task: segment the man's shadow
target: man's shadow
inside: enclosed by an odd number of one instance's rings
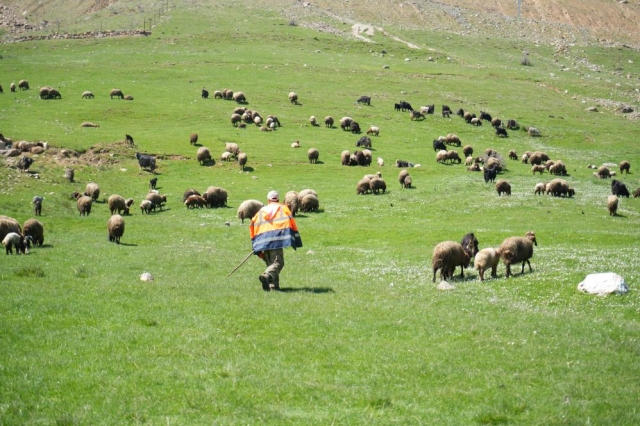
[[[318,294],[331,293],[335,293],[334,289],[327,287],[302,287],[300,288],[281,288],[279,291],[283,293],[294,293],[301,292]]]

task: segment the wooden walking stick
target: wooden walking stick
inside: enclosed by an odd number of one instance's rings
[[[243,265],[255,252],[252,250],[240,264],[234,269],[229,273],[227,277],[229,277]]]

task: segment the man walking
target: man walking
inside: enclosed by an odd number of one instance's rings
[[[302,247],[302,242],[294,219],[288,206],[279,203],[279,195],[277,191],[270,191],[267,196],[268,202],[251,220],[250,232],[254,253],[265,261],[267,268],[259,277],[264,291],[279,290],[279,275],[284,266],[284,254],[283,249],[287,247]]]

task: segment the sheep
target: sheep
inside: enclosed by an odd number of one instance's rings
[[[546,170],[550,170],[551,168],[555,163],[555,161],[551,160],[549,160],[545,162],[544,167],[545,165]]]
[[[115,88],[110,91],[110,97],[112,100],[114,96],[118,98],[122,99],[124,98],[124,94],[123,93],[120,89],[115,89]]]
[[[41,246],[44,242],[44,228],[42,223],[37,220],[33,219],[29,219],[23,224],[24,233],[24,237],[29,237],[35,246]]]
[[[238,144],[234,143],[225,143],[225,151],[226,151],[236,156],[239,154],[240,150]]]
[[[18,84],[18,88],[21,90],[29,90],[29,84],[27,80],[23,79],[21,80],[20,80]]]
[[[461,278],[464,278],[464,268],[469,267],[470,258],[463,248],[461,244],[451,241],[445,241],[436,245],[433,251],[432,265],[433,271],[433,282],[435,282],[436,272],[440,269],[440,276],[441,280],[453,277],[455,270],[458,266],[461,266]]]
[[[317,211],[319,208],[319,201],[316,195],[312,194],[308,194],[303,197],[301,202],[300,205],[300,211],[304,212],[308,212]]]
[[[474,118],[471,119],[470,124],[472,124],[474,126],[482,126],[482,119],[474,117]]]
[[[468,157],[473,155],[473,147],[469,145],[465,145],[463,148],[463,153],[465,157]]]
[[[109,197],[108,201],[109,209],[112,215],[116,214],[116,211],[119,215],[123,210],[125,215],[129,214],[129,209],[126,204],[125,199],[119,195],[114,194]]]
[[[187,209],[196,208],[194,207],[200,208],[204,207],[206,205],[206,201],[203,196],[197,195],[191,195],[183,202]]]
[[[464,250],[468,255],[470,259],[474,257],[478,252],[479,242],[473,233],[467,233],[462,239],[460,243]]]
[[[371,158],[370,156],[367,158],[363,151],[355,151],[353,155],[355,156],[358,165],[362,166],[366,166],[370,164]]]
[[[356,143],[356,147],[361,147],[370,148],[372,147],[371,140],[369,137],[365,136],[362,136]]]
[[[197,160],[200,165],[204,165],[212,160],[211,154],[209,149],[205,147],[199,147],[197,151]]]
[[[533,246],[538,246],[534,231],[528,231],[525,237],[510,237],[505,239],[498,249],[498,251],[506,267],[506,278],[508,279],[511,275],[511,265],[522,262],[522,269],[521,274],[524,274],[525,261],[529,266],[531,273],[532,271],[531,265],[529,260],[533,255]]]
[[[574,196],[575,194],[575,189],[571,187],[568,188],[567,196],[570,198]]]
[[[223,97],[223,93],[221,91],[217,90],[215,91],[214,92],[214,99],[222,99]]]
[[[449,161],[452,163],[456,161],[459,165],[461,163],[461,159],[457,151],[452,150],[447,152],[447,161]]]
[[[607,206],[609,213],[609,215],[617,216],[618,202],[619,202],[618,197],[614,195],[610,195],[608,198],[607,202]]]
[[[518,156],[515,150],[510,150],[508,155],[511,160],[517,160],[518,158]]]
[[[139,166],[140,170],[148,169],[153,173],[155,173],[156,163],[156,157],[149,155],[136,152],[136,158],[138,161]]]
[[[611,173],[609,169],[605,166],[600,166],[597,171],[597,172],[594,173],[594,177],[595,176],[602,179],[610,178],[611,177]]]
[[[379,194],[381,190],[384,194],[386,191],[386,185],[385,181],[381,178],[377,177],[375,177],[369,181],[369,185],[371,190],[374,194]],[[404,180],[403,183],[401,184],[404,184]]]
[[[150,189],[156,189],[157,181],[158,183],[158,179],[157,177],[155,178],[150,179],[149,184]]]
[[[484,171],[484,177],[485,183],[488,183],[489,181],[494,182],[497,175],[498,171],[497,167],[493,167],[491,168],[485,167],[483,173]]]
[[[619,197],[625,197],[629,198],[630,194],[625,184],[619,181],[615,180],[613,180],[611,184],[612,194]]]
[[[233,160],[233,156],[230,152],[226,152],[226,151],[222,153],[219,160],[229,162]]]
[[[472,166],[473,164],[473,157],[469,156],[465,158],[465,166]]]
[[[83,215],[89,216],[90,212],[91,212],[92,204],[93,201],[91,197],[87,196],[79,195],[77,199],[77,208],[81,216],[85,216]]]
[[[341,165],[346,166],[348,166],[350,163],[350,152],[347,150],[346,150],[341,153]]]
[[[49,99],[49,93],[52,88],[48,86],[46,86],[39,89],[39,95],[40,99]]]
[[[248,158],[246,153],[242,152],[240,152],[238,156],[238,159],[239,165],[242,171],[244,171]]]
[[[507,123],[506,128],[510,130],[518,130],[520,127],[516,120],[511,119],[507,121]]]
[[[545,169],[545,167],[541,165],[535,165],[531,167],[532,174],[535,175],[536,171],[537,173],[538,171],[541,176],[544,173]]]
[[[461,146],[461,141],[459,137],[457,135],[453,134],[448,134],[445,138],[445,143],[449,145],[460,146]]]
[[[527,130],[527,132],[528,136],[533,137],[540,137],[541,135],[541,133],[537,128],[533,127],[529,127]]]
[[[198,141],[198,134],[196,133],[192,133],[190,136],[190,143],[191,145],[195,145]]]
[[[183,204],[190,196],[195,195],[200,196],[201,194],[197,190],[193,189],[186,189],[183,195]]]
[[[370,105],[371,97],[367,96],[362,96],[355,102],[358,104],[362,103],[363,104]]]
[[[467,168],[467,171],[474,172],[481,171],[482,169],[477,163]]]
[[[61,93],[56,89],[50,89],[49,92],[49,99],[62,99]]]
[[[405,180],[409,175],[408,171],[405,170],[401,170],[398,176],[398,180],[400,184],[400,185],[404,187],[404,182]]]
[[[410,113],[410,120],[412,121],[421,120],[425,119],[425,115],[418,111],[414,110],[413,109]]]
[[[433,147],[434,151],[438,151],[445,150],[445,152],[447,148],[446,147],[444,140],[443,140],[439,138],[433,140]]]
[[[366,133],[368,135],[374,135],[377,137],[379,136],[379,132],[380,132],[379,128],[376,126],[370,126]]]
[[[492,121],[492,117],[490,114],[483,111],[480,111],[480,119],[482,120],[486,120],[490,122]]]
[[[352,124],[353,120],[351,117],[345,116],[340,119],[340,126],[343,131],[350,130],[351,122]]]
[[[522,155],[521,160],[523,164],[528,164],[529,157],[530,156],[526,154],[526,153]]]
[[[358,122],[352,121],[349,128],[352,133],[355,134],[359,134],[361,133],[361,129]]]
[[[619,165],[619,169],[621,174],[623,174],[626,170],[627,175],[629,174],[630,168],[630,162],[628,161],[622,161]]]
[[[83,122],[82,124],[81,122],[81,127],[86,128],[99,128],[100,126],[101,125],[91,122]]]
[[[233,100],[240,104],[247,103],[246,96],[242,93],[244,92],[237,92],[232,95]]]
[[[542,163],[544,163],[549,160],[549,156],[545,153],[537,151],[529,155],[528,159],[531,165],[542,165]]]
[[[297,93],[293,92],[290,92],[288,96],[289,100],[292,104],[298,105],[298,97]]]
[[[549,167],[549,172],[552,174],[565,176],[567,173],[566,169],[566,165],[560,160],[556,161],[553,165]]]
[[[313,148],[312,148],[308,150],[308,158],[310,163],[313,164],[317,163],[319,156],[319,152],[317,149]]]
[[[317,198],[318,198],[318,196],[317,192],[311,189],[307,189],[300,191],[298,194],[298,201],[300,205],[302,205],[302,201],[306,195],[312,194],[313,195]]]
[[[464,118],[465,114],[465,113],[464,109],[460,108],[459,108],[456,113],[456,115],[462,118]]]
[[[90,197],[91,197],[92,201],[96,201],[98,198],[100,194],[100,188],[98,184],[92,182],[88,184],[87,185],[84,194],[85,196]]]
[[[511,194],[511,187],[509,183],[505,180],[504,179],[500,179],[496,182],[495,186],[498,194],[500,197],[503,193],[510,196]]]
[[[34,212],[35,216],[41,216],[42,208],[42,197],[37,197],[40,199],[36,199],[31,202],[34,204]]]
[[[357,195],[364,195],[370,192],[370,179],[366,178],[362,178],[358,183],[356,187],[356,191]]]
[[[203,87],[201,91],[201,95],[202,99],[208,99],[209,95],[209,91],[205,88]]]
[[[4,239],[7,234],[12,233],[22,234],[22,229],[18,221],[10,217],[0,215],[0,240]]]
[[[546,183],[537,183],[535,187],[534,195],[541,195],[545,193],[546,193]]]
[[[295,191],[290,191],[285,194],[284,200],[284,204],[286,204],[290,210],[293,216],[295,216],[299,209],[300,203],[298,197],[299,194]]]
[[[206,207],[213,208],[224,207],[227,205],[228,195],[227,191],[224,188],[209,186],[203,195],[203,197],[206,201]]]
[[[325,126],[326,127],[333,128],[334,123],[334,119],[330,116],[326,116],[324,120]]]
[[[383,167],[384,165],[384,160],[380,157],[378,157],[377,162],[379,166],[379,167]]]
[[[29,238],[22,235],[18,233],[12,232],[9,233],[3,238],[2,243],[5,246],[7,255],[13,254],[12,248],[15,247],[16,249],[16,254],[19,255],[20,253],[25,254],[29,253],[28,247],[29,243]]]
[[[317,121],[315,116],[310,116],[309,121],[311,125],[311,126],[315,127],[318,126]]]
[[[155,212],[155,208],[153,204],[150,200],[143,200],[140,205],[141,211],[142,214],[147,213],[145,214],[150,214],[151,210],[154,210]]]
[[[151,192],[152,193],[147,194],[146,199],[146,200],[150,201],[153,205],[154,212],[157,207],[159,207],[161,211],[163,206],[163,203],[167,202],[166,201],[166,196],[161,196],[160,194]]]
[[[34,160],[31,157],[21,156],[17,164],[19,170],[24,171],[28,171],[29,167],[33,164]]]
[[[130,208],[133,204],[134,203],[134,199],[132,198],[128,198],[130,199],[125,200],[125,203],[126,207],[130,209]]]
[[[372,154],[370,150],[366,149],[365,148],[362,152],[363,155],[365,160],[363,165],[366,166],[370,166],[372,161]]]
[[[491,278],[497,278],[497,267],[501,258],[499,248],[498,250],[491,248],[485,248],[478,252],[474,260],[474,269],[479,270],[479,276],[481,281],[484,281],[484,273],[487,269],[491,268]]]
[[[223,98],[226,100],[232,100],[233,98],[234,93],[232,90],[224,89],[223,92]]]
[[[439,163],[445,163],[447,160],[447,151],[445,150],[440,150],[436,155],[436,161]]]
[[[123,235],[125,230],[125,226],[124,219],[119,215],[114,215],[109,218],[108,223],[108,238],[110,242],[115,242],[120,245],[120,239]]]
[[[231,123],[234,127],[238,127],[239,123],[241,123],[242,119],[242,116],[234,113],[234,114],[231,115]]]
[[[508,133],[506,129],[499,127],[495,129],[495,132],[496,136],[503,138],[507,138],[508,137]]]
[[[262,123],[262,118],[259,116],[258,116],[253,119],[254,124],[259,125]]]
[[[501,127],[503,123],[501,122],[503,121],[498,118],[493,118],[493,119],[489,121],[491,121],[491,125],[496,129]],[[482,114],[481,117],[482,119]]]
[[[640,196],[640,187],[636,189],[633,193],[634,198],[639,198]]]
[[[15,92],[16,90],[16,86],[14,82],[13,81],[10,85],[10,92]]]
[[[404,181],[403,186],[405,189],[413,187],[412,186],[412,178],[409,176],[407,176]]]
[[[561,179],[554,179],[546,185],[546,193],[555,196],[566,196],[569,191],[569,185],[565,180]]]

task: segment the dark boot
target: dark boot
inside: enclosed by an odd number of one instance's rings
[[[261,274],[259,277],[259,279],[262,285],[262,289],[267,292],[270,291],[269,281],[269,277],[267,275]]]

